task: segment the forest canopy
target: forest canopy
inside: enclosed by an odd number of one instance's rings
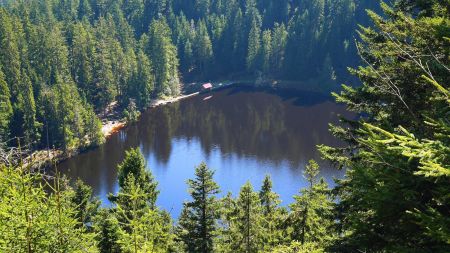
[[[335,82],[349,79],[346,66],[355,66],[358,61],[354,41],[356,25],[369,23],[365,8],[377,8],[375,1],[333,0],[304,0],[300,1],[278,0],[144,0],[39,0],[23,1],[7,0],[0,3],[0,81],[2,93],[2,105],[0,127],[0,139],[10,145],[17,145],[17,141],[8,141],[14,138],[21,138],[22,142],[32,148],[57,148],[65,151],[98,144],[104,141],[100,132],[101,123],[96,116],[116,100],[124,108],[134,108],[140,110],[147,107],[153,98],[179,95],[182,82],[229,79],[236,80],[288,80],[309,85],[312,89],[329,90],[338,87]]]

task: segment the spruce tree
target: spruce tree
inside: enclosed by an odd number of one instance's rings
[[[94,218],[94,231],[96,235],[95,238],[98,243],[98,248],[101,253],[118,253],[122,252],[121,250],[120,243],[121,233],[119,223],[117,219],[110,210],[106,209],[100,209],[98,213]]]
[[[138,146],[137,148],[126,151],[125,157],[122,163],[118,165],[118,181],[120,189],[125,189],[125,188],[135,184],[137,184],[145,196],[142,196],[141,201],[139,204],[141,206],[149,206],[153,209],[156,208],[156,200],[159,193],[157,189],[157,183],[154,178],[150,171],[147,170],[146,166],[146,162]],[[118,203],[122,204],[122,209],[129,204],[126,196],[121,197],[120,195],[116,196],[111,196],[112,200]],[[133,176],[133,180],[129,182],[130,185],[126,185],[126,180],[131,176]]]
[[[232,241],[230,246],[233,251],[249,253],[259,252],[263,249],[262,238],[264,232],[262,226],[262,211],[261,202],[259,198],[258,193],[254,192],[251,183],[247,182],[242,188],[236,201],[236,209],[235,214],[232,218],[230,228]]]
[[[318,179],[319,167],[317,163],[312,159],[305,168],[304,175],[308,183],[308,188],[302,190],[300,195],[294,196],[295,202],[290,205],[291,212],[289,217],[290,223],[293,229],[291,236],[293,240],[300,242],[302,245],[306,243],[316,243],[324,247],[329,244],[333,238],[332,227],[334,225],[333,216],[333,201],[330,196],[330,190],[327,184],[323,178]]]
[[[7,83],[6,83],[4,75],[1,69],[0,70],[0,142],[7,141],[9,136],[9,126],[12,114],[12,107],[10,99],[11,98],[10,93],[10,91]]]
[[[147,107],[150,103],[151,98],[153,94],[155,86],[155,80],[152,63],[148,57],[141,49],[137,55],[137,65],[132,77],[128,88],[128,92],[127,97],[136,99],[137,104],[139,108],[143,108]]]
[[[261,54],[262,68],[263,73],[268,74],[271,68],[270,62],[271,64],[272,48],[272,35],[270,30],[267,30],[263,32],[261,45]]]
[[[287,39],[288,35],[286,28],[284,24],[275,24],[273,31],[272,39],[271,52],[272,54],[270,58],[271,60],[271,71],[272,71],[277,74],[282,70],[285,56]]]
[[[345,252],[356,250],[374,252],[380,251],[397,252],[445,252],[449,250],[449,244],[443,238],[448,236],[448,213],[444,211],[448,206],[448,183],[442,177],[448,169],[448,155],[443,155],[448,148],[448,142],[440,138],[448,134],[446,123],[441,117],[448,117],[448,87],[449,80],[448,61],[448,38],[441,31],[449,28],[448,9],[442,1],[396,1],[394,5],[382,4],[384,16],[368,11],[375,27],[363,27],[360,31],[362,42],[357,45],[365,65],[351,71],[362,81],[362,86],[354,87],[344,86],[343,92],[335,95],[337,101],[345,103],[350,110],[368,115],[363,120],[351,121],[348,128],[336,126],[331,128],[333,133],[349,144],[343,148],[321,147],[326,158],[347,169],[346,177],[338,182],[337,190],[340,201],[337,208],[339,221],[340,237],[331,250]]]
[[[259,192],[259,197],[261,202],[262,210],[262,226],[263,230],[262,237],[264,248],[264,250],[269,251],[275,246],[280,244],[283,239],[283,235],[281,225],[285,219],[283,211],[280,207],[281,200],[279,199],[279,195],[272,191],[272,182],[270,176],[266,175],[263,182],[262,186]]]
[[[165,19],[158,20],[155,20],[151,23],[149,31],[149,38],[146,47],[146,52],[152,60],[155,69],[155,85],[156,93],[160,96],[164,95],[169,96],[178,95],[180,91],[178,71],[179,62],[176,48],[171,41],[172,32]]]
[[[187,247],[187,252],[196,252],[201,253],[214,252],[214,237],[216,236],[218,215],[218,202],[215,196],[219,191],[219,186],[214,182],[213,178],[214,172],[209,169],[205,163],[201,163],[196,169],[194,180],[188,180],[189,192],[193,200],[184,204],[183,214],[179,222],[179,234],[180,238]]]
[[[248,71],[252,71],[259,70],[261,69],[260,58],[261,54],[261,31],[260,24],[257,23],[257,21],[253,21],[251,25],[251,29],[249,34],[248,37],[248,46],[246,62]]]
[[[86,185],[79,179],[75,182],[74,193],[71,200],[75,205],[76,211],[75,217],[78,221],[80,226],[84,226],[91,231],[93,219],[97,212],[100,205],[100,201],[95,197],[93,196],[93,192],[91,187]]]
[[[116,201],[115,214],[121,224],[122,233],[120,237],[121,249],[126,252],[132,252],[136,253],[141,252],[166,252],[170,245],[172,238],[169,233],[170,231],[171,221],[166,219],[166,216],[157,209],[146,202],[148,195],[143,187],[141,188],[140,183],[133,174],[129,174],[125,180],[124,184],[120,189],[117,197],[119,201]]]
[[[97,252],[96,244],[93,238],[93,234],[87,232],[84,228],[79,226],[78,220],[75,218],[76,208],[71,201],[72,191],[64,180],[60,179],[58,173],[53,181],[47,181],[45,176],[37,172],[30,172],[30,168],[11,168],[1,165],[0,172],[0,196],[1,200],[0,205],[0,251],[12,252]]]
[[[207,30],[206,23],[202,20],[197,24],[197,27],[196,33],[193,45],[194,45],[194,57],[198,64],[199,70],[202,76],[207,75],[206,71],[210,69],[209,63],[211,65],[213,57],[213,52],[211,40]]]

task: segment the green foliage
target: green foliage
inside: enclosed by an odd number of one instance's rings
[[[448,124],[449,110],[448,90],[449,74],[448,40],[450,28],[448,9],[443,1],[397,1],[393,7],[383,3],[384,17],[369,11],[375,27],[361,27],[359,32],[362,42],[357,45],[365,65],[351,71],[362,81],[363,85],[354,89],[345,85],[343,93],[335,94],[337,101],[347,104],[348,109],[368,115],[356,122],[349,121],[350,128],[333,127],[332,130],[335,135],[348,142],[348,146],[344,148],[321,147],[326,157],[340,166],[348,168],[345,179],[338,181],[337,191],[340,201],[337,206],[340,235],[331,250],[341,252],[356,251],[380,252],[446,252],[450,249],[449,238],[448,192],[449,150],[449,128]]]
[[[75,217],[76,207],[71,203],[72,190],[65,186],[57,175],[53,183],[44,181],[48,186],[43,185],[42,178],[39,173],[32,173],[25,169],[15,168],[15,169],[2,166],[0,170],[0,219],[0,247],[1,251],[10,252],[97,252],[93,234],[89,233],[83,228]]]
[[[76,212],[75,217],[78,221],[79,224],[86,227],[86,229],[91,230],[91,228],[94,217],[97,213],[98,209],[100,205],[100,201],[95,197],[94,198],[92,188],[88,186],[78,179],[75,184],[74,191],[74,196],[72,196],[72,201],[75,206]]]
[[[121,248],[124,252],[167,252],[171,238],[169,232],[171,224],[170,220],[165,219],[165,216],[152,206],[147,204],[148,194],[145,190],[145,188],[141,188],[139,181],[135,179],[134,174],[129,174],[119,192],[117,199],[126,201],[116,201],[115,214],[120,222],[122,231],[119,241]]]
[[[121,235],[121,233],[118,220],[117,219],[110,210],[106,209],[100,209],[97,215],[93,218],[94,224],[94,230],[96,235],[95,238],[98,243],[98,247],[100,252],[105,253],[118,253],[122,252],[119,242]]]
[[[181,79],[186,82],[235,76],[239,78],[253,77],[258,80],[283,79],[302,80],[314,79],[323,84],[323,89],[334,89],[335,80],[345,79],[347,65],[355,65],[355,49],[347,44],[353,37],[357,21],[366,21],[362,14],[367,7],[373,7],[372,1],[338,0],[312,1],[263,0],[251,1],[198,0],[191,3],[178,0],[120,1],[88,0],[66,1],[58,0],[44,1],[32,0],[28,1],[5,1],[0,10],[0,65],[10,94],[2,84],[4,110],[1,117],[2,139],[20,137],[34,149],[53,146],[67,151],[99,144],[103,141],[98,121],[92,110],[100,115],[115,102],[119,102],[120,108],[125,108],[131,99],[135,101],[138,110],[146,108],[152,97],[177,96],[181,91]],[[52,99],[58,99],[51,93],[64,93],[62,89],[73,94],[73,106],[69,106],[67,119],[63,118]],[[426,7],[438,13],[439,8],[435,5]],[[412,8],[409,2],[401,8]]]
[[[125,157],[122,163],[118,165],[118,180],[120,189],[125,191],[133,190],[129,187],[135,187],[134,184],[137,184],[142,192],[142,196],[140,206],[150,206],[151,208],[155,208],[156,199],[159,193],[157,189],[157,182],[155,181],[151,172],[146,169],[146,162],[138,147],[130,150],[126,152]],[[116,203],[122,205],[122,209],[129,204],[127,197],[119,194],[118,196],[114,196],[113,199]],[[128,180],[128,184],[125,182]]]
[[[339,200],[335,207],[328,185],[318,177],[318,165],[311,161],[304,172],[310,187],[301,191],[288,211],[279,207],[280,201],[272,189],[271,179],[267,176],[258,195],[249,183],[243,186],[237,200],[229,194],[219,201],[214,198],[219,188],[212,179],[213,173],[203,164],[197,168],[196,179],[188,181],[193,201],[186,203],[176,231],[179,245],[173,245],[174,236],[170,216],[156,207],[157,185],[138,148],[128,152],[119,169],[119,192],[110,198],[116,206],[96,213],[98,204],[88,187],[78,182],[74,191],[57,175],[54,182],[24,168],[0,168],[0,252],[96,252],[98,248],[102,252],[157,252],[178,251],[185,247],[190,252],[430,252],[446,252],[450,251],[449,184],[449,50],[450,27],[448,1],[397,0],[391,5],[382,4],[383,16],[368,10],[373,27],[363,27],[370,22],[364,16],[365,8],[377,8],[377,1],[333,0],[290,1],[286,0],[197,0],[193,2],[177,0],[120,1],[88,0],[72,1],[3,1],[0,12],[0,139],[17,138],[35,148],[55,146],[66,151],[102,143],[101,122],[96,116],[117,100],[131,120],[136,120],[139,109],[146,108],[154,96],[177,96],[180,92],[181,74],[186,82],[235,74],[239,77],[256,74],[269,78],[302,81],[319,80],[323,89],[333,89],[334,82],[346,79],[346,67],[356,65],[355,50],[359,52],[364,65],[349,71],[361,80],[361,86],[345,86],[335,98],[363,117],[355,121],[346,120],[347,126],[332,126],[332,133],[348,143],[344,148],[321,147],[325,158],[348,171],[335,190]],[[356,23],[362,23],[356,48],[351,45]]]
[[[156,93],[160,96],[164,95],[169,96],[174,96],[179,94],[180,92],[178,72],[178,59],[176,47],[172,44],[171,37],[171,30],[164,18],[160,20],[154,20],[151,24],[149,30],[149,38],[146,46],[146,50],[154,64],[155,70],[155,85]]]
[[[254,192],[251,184],[248,181],[242,188],[236,201],[235,212],[230,224],[231,240],[229,247],[232,252],[246,252],[248,253],[261,251],[263,245],[262,242],[263,230],[261,222],[262,220],[261,203],[258,196],[258,193]]]
[[[216,235],[218,215],[218,202],[215,195],[219,193],[219,187],[213,180],[214,172],[209,169],[204,162],[196,168],[195,179],[193,180],[188,180],[189,192],[192,198],[191,202],[184,203],[184,209],[180,218],[177,230],[178,237],[183,241],[187,248],[187,252],[197,252],[199,253],[214,252],[214,247],[213,240]]]
[[[137,67],[132,77],[130,84],[129,84],[127,97],[135,97],[138,108],[146,108],[150,103],[150,99],[155,86],[155,80],[152,63],[146,54],[141,50],[137,53]]]
[[[322,253],[326,252],[321,245],[319,245],[315,243],[308,243],[302,244],[298,242],[294,241],[289,245],[285,246],[280,246],[271,251],[273,253]]]
[[[262,220],[263,234],[262,238],[265,251],[270,251],[276,246],[282,244],[286,241],[286,234],[283,230],[282,224],[285,219],[286,221],[286,215],[287,211],[279,206],[281,202],[279,195],[272,191],[272,182],[270,176],[266,175],[263,184],[259,193],[259,197],[261,202],[263,219]]]
[[[330,196],[330,189],[322,177],[319,181],[317,178],[319,171],[319,166],[314,160],[311,160],[303,173],[309,184],[308,188],[301,191],[302,194],[298,196],[294,196],[295,202],[290,205],[291,211],[289,215],[290,222],[293,229],[291,236],[293,240],[299,241],[302,245],[306,243],[316,243],[322,247],[326,247],[330,243],[334,236],[332,228],[334,224],[333,215],[333,200]]]
[[[135,102],[131,100],[128,105],[127,107],[128,108],[124,110],[124,117],[127,122],[135,122],[139,119],[140,113],[137,108]]]
[[[6,140],[9,136],[9,126],[12,114],[12,108],[10,100],[10,92],[3,73],[0,68],[0,140]]]

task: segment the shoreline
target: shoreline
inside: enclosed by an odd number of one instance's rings
[[[89,147],[80,147],[76,149],[65,152],[58,149],[49,149],[51,150],[43,149],[34,151],[32,154],[24,159],[24,167],[30,164],[34,164],[31,168],[44,168],[52,166],[72,157],[88,151],[97,147],[98,146],[91,146]],[[97,115],[102,123],[102,133],[105,139],[105,141],[113,135],[128,126],[128,123],[121,117],[120,112],[117,108],[118,106],[117,101],[114,101],[101,113]],[[231,87],[237,84],[246,84],[246,81],[226,81],[222,82],[214,82],[212,88],[205,91],[206,92],[200,91],[197,87],[196,91],[185,94],[181,94],[175,97],[161,98],[153,100],[148,107],[142,110],[141,112],[148,110],[194,97],[204,93],[207,93]],[[259,88],[282,89],[285,87],[278,87],[270,85],[272,86],[259,86]]]
[[[102,132],[105,138],[106,139],[124,128],[129,124],[126,122],[117,115],[118,112],[113,109],[117,106],[117,102],[113,102],[107,109],[104,113],[100,114],[99,117],[102,121]],[[183,91],[179,96],[173,97],[163,98],[159,98],[152,101],[149,106],[140,112],[146,111],[146,110],[173,103],[194,97],[201,94],[203,92],[198,90],[202,88],[195,88],[195,90],[187,94],[183,94]],[[214,82],[212,88],[206,92],[210,92],[230,87],[238,83],[242,83],[239,81],[225,81],[223,82]],[[192,83],[195,84],[202,84],[200,83]]]
[[[37,150],[27,157],[23,159],[24,163],[22,167],[26,167],[31,164],[31,169],[47,168],[55,165],[65,160],[97,147],[97,146],[93,147],[82,147],[66,152],[59,149],[43,149]],[[110,137],[126,127],[128,123],[118,116],[119,112],[115,110],[117,106],[117,102],[112,102],[104,112],[97,115],[102,122],[102,133],[106,141]],[[151,102],[149,106],[141,111],[143,111],[183,100],[199,95],[200,91],[192,93],[163,99],[157,99]]]
[[[102,118],[101,117],[102,123],[102,130],[101,130],[103,134],[105,139],[109,138],[111,136],[124,128],[129,124],[125,121],[123,119],[119,119],[115,118],[109,120],[107,116]],[[176,97],[171,97],[164,99],[159,99],[153,100],[147,108],[141,111],[145,111],[152,108],[157,108],[157,107],[169,104],[176,102],[196,96],[200,94],[200,92],[195,92],[188,94],[184,95],[180,95]],[[117,111],[113,111],[111,115],[117,115]],[[116,101],[111,107],[112,110],[114,110],[115,105]]]

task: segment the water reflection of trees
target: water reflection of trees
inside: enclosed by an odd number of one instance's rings
[[[287,160],[292,168],[297,168],[311,158],[318,158],[315,145],[321,143],[335,146],[337,141],[328,133],[328,123],[336,120],[336,113],[347,114],[342,107],[307,94],[299,97],[292,94],[279,95],[275,96],[264,92],[249,92],[232,89],[214,93],[212,99],[203,102],[203,95],[189,100],[150,110],[144,113],[140,121],[127,127],[116,135],[111,136],[106,143],[99,148],[72,158],[62,163],[59,167],[71,178],[81,178],[90,185],[95,186],[96,194],[106,194],[114,191],[117,174],[115,167],[124,158],[124,151],[132,147],[140,146],[147,157],[151,154],[155,157],[158,163],[167,164],[170,158],[174,139],[193,140],[199,143],[205,154],[209,156],[214,148],[218,148],[223,156],[251,157],[263,162],[267,161],[276,165]]]
[[[214,147],[218,147],[223,155],[233,155],[249,157],[254,157],[259,160],[267,160],[274,163],[289,161],[296,167],[307,159],[316,158],[315,145],[322,143],[336,144],[328,133],[327,126],[330,121],[335,121],[336,117],[332,112],[344,113],[343,109],[329,102],[304,107],[294,105],[294,101],[298,102],[298,98],[290,98],[287,102],[281,97],[262,92],[245,93],[241,92],[222,91],[214,94],[212,99],[204,101],[202,96],[183,102],[173,104],[155,109],[146,113],[135,129],[129,129],[127,134],[136,135],[145,154],[154,153],[158,162],[166,163],[170,159],[173,138],[195,139],[199,141],[204,152],[209,155]]]

